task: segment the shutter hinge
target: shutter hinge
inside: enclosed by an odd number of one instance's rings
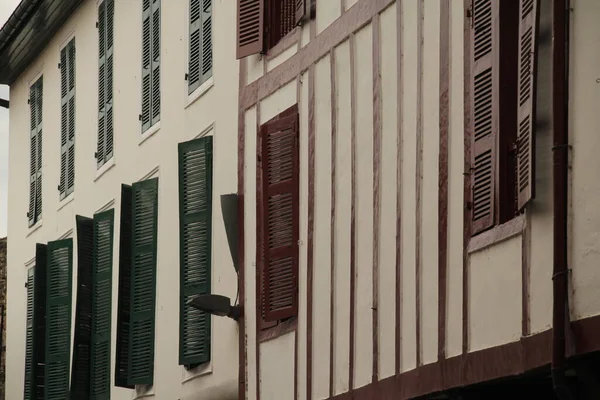
[[[29,284],[28,286],[28,282],[25,282],[24,287],[27,288],[28,288]]]
[[[58,69],[61,69],[61,63],[58,63]]]
[[[187,73],[185,73],[185,76],[184,78],[187,82],[189,79],[189,74]]]
[[[60,183],[57,187],[58,191],[61,192],[62,191]]]
[[[98,158],[98,154],[96,151],[94,154],[94,158],[97,159]]]
[[[95,25],[97,29],[99,26],[99,24],[97,20]]]
[[[142,114],[139,114],[139,121],[142,121]]]
[[[27,104],[30,104],[30,99],[27,99]]]
[[[466,209],[470,211],[472,210],[472,203],[471,201],[467,201],[466,204]]]
[[[30,214],[28,211],[26,214],[28,219],[29,217],[30,219]]]

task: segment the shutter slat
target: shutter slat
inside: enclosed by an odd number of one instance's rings
[[[202,0],[190,0],[189,40],[189,55],[188,78],[188,93],[190,94],[201,85],[201,71],[202,35]]]
[[[299,228],[298,218],[299,196],[299,160],[298,137],[298,113],[292,116],[280,118],[261,127],[262,165],[262,191],[261,195],[262,209],[262,229],[263,251],[261,307],[265,322],[275,321],[297,315],[298,299],[298,250]]]
[[[34,322],[34,286],[35,282],[34,271],[34,266],[28,270],[27,289],[27,311],[26,340],[25,361],[24,384],[24,400],[32,400],[31,392],[32,394],[33,358]]]
[[[152,101],[152,106],[151,125],[156,124],[160,119],[161,101],[160,78],[160,47],[161,37],[160,33],[161,29],[161,12],[160,8],[161,0],[154,0],[152,6]]]
[[[472,207],[472,233],[476,234],[492,226],[495,221],[495,162],[496,156],[495,145],[498,127],[498,39],[498,4],[491,0],[474,0],[473,5],[473,12],[472,47],[473,51],[472,68],[472,102],[471,106],[472,118],[472,163],[471,167],[472,189],[471,203]]]
[[[59,187],[61,200],[74,191],[74,174],[75,162],[74,158],[75,122],[75,39],[72,39],[61,51],[61,122],[61,158],[60,181]]]
[[[264,0],[238,0],[237,15],[237,60],[253,54],[262,52],[264,48]]]
[[[32,399],[39,400],[46,400],[45,392],[46,372],[46,340],[47,320],[46,316],[47,310],[47,262],[48,248],[46,245],[36,244],[36,255],[34,275],[35,275],[34,288],[34,320],[33,355],[32,362],[33,368],[32,372],[31,393]]]
[[[110,399],[110,358],[111,346],[110,342],[111,328],[112,279],[113,229],[114,210],[113,209],[95,215],[93,220],[94,230],[93,253],[92,300],[92,317],[90,358],[91,356],[91,395],[94,400]]]
[[[518,66],[519,82],[518,128],[517,147],[517,173],[518,207],[520,211],[534,198],[535,192],[534,178],[535,132],[535,107],[537,70],[538,0],[520,0],[519,37],[519,62]]]
[[[304,18],[306,14],[306,1],[304,0],[295,0],[295,24],[297,25],[301,23]]]
[[[211,315],[191,307],[186,303],[196,295],[211,293],[211,259],[212,215],[212,137],[210,136],[179,144],[179,205],[180,227],[180,308],[179,365],[193,366],[210,361],[211,329]]]
[[[106,112],[105,108],[106,102],[106,18],[106,0],[98,6],[98,36],[99,58],[98,81],[98,131],[96,157],[97,161],[97,167],[100,168],[105,162],[106,124],[105,126]]]
[[[77,270],[77,288],[73,358],[71,374],[71,399],[79,399],[86,400],[90,398],[90,361],[91,327],[92,311],[91,307],[92,297],[93,240],[93,220],[89,218],[76,215],[78,269]]]
[[[128,185],[122,185],[121,194],[120,229],[119,252],[119,283],[117,325],[117,336],[115,370],[115,386],[126,388],[135,388],[127,383],[129,355],[129,347],[131,284],[131,246],[132,208],[132,188]]]
[[[150,1],[147,1],[149,7],[145,7],[143,13],[142,54],[143,59],[142,60],[142,132],[144,132],[151,127],[151,69],[152,65],[151,58],[151,12]]]
[[[150,386],[153,382],[154,367],[155,307],[157,227],[158,207],[158,178],[135,183],[132,187],[132,227],[131,254],[132,258],[130,316],[128,379],[128,385],[145,384]]]
[[[213,66],[213,56],[212,33],[212,0],[202,0],[202,53],[201,68],[202,70],[201,84],[207,81],[212,76]]]
[[[71,327],[72,249],[72,238],[48,243],[47,266],[48,270],[47,281],[46,304],[47,308],[46,317],[47,322],[46,339],[45,393],[46,399],[67,399],[69,392],[69,374]]]

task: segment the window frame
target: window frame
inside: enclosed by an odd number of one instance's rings
[[[63,70],[62,54],[64,50],[66,55],[67,75],[67,85],[69,84],[68,77],[69,72],[73,69],[73,88],[67,91],[67,95],[61,97],[61,113],[63,105],[67,104],[67,112],[66,121],[61,118],[61,135],[63,128],[63,123],[67,122],[66,144],[60,146],[61,164],[58,191],[59,189],[59,200],[62,204],[70,195],[74,193],[75,183],[75,159],[76,155],[75,150],[76,128],[76,63],[76,37],[70,36],[59,50],[60,57],[61,61],[60,65],[61,75],[61,86],[62,88]],[[68,113],[69,113],[68,102],[73,101],[73,118],[71,122]],[[71,60],[69,57],[69,51],[72,47],[74,53],[71,66]],[[63,170],[62,160],[63,152],[66,156],[65,165]],[[72,138],[69,138],[69,129],[73,123],[72,134]],[[72,165],[70,170],[70,161],[71,156],[72,158]],[[72,172],[72,182],[68,182],[71,178]],[[70,153],[72,147],[72,155]]]
[[[34,229],[42,221],[43,189],[43,139],[42,135],[43,131],[43,91],[44,83],[43,81],[44,75],[41,73],[33,79],[29,86],[29,96],[28,101],[30,108],[30,136],[29,189],[29,210],[27,214],[29,228]],[[31,124],[31,119],[36,118],[36,125],[34,130]],[[35,149],[33,152],[32,140],[35,140]],[[32,102],[36,102],[35,106]],[[34,99],[31,98],[34,94]]]

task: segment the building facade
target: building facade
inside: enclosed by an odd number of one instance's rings
[[[221,215],[220,195],[236,192],[236,128],[238,67],[235,61],[235,33],[229,28],[236,12],[234,2],[214,1],[22,1],[3,30],[1,83],[10,83],[10,168],[8,229],[15,238],[8,243],[8,303],[15,307],[7,313],[7,399],[31,398],[42,391],[46,399],[86,398],[237,399],[238,383],[238,333],[235,321],[196,312],[185,304],[192,294],[217,293],[236,299],[237,281]]]
[[[7,346],[7,398],[84,399],[316,399],[505,398],[598,399],[600,332],[598,210],[597,155],[598,53],[600,4],[591,0],[516,1],[470,0],[196,0],[173,2],[154,0],[24,0],[0,33],[0,82],[10,84],[10,154]],[[243,312],[236,322],[223,317],[222,299],[211,298],[212,316],[187,304],[195,295],[224,295]],[[237,197],[236,213],[229,213],[221,195]]]

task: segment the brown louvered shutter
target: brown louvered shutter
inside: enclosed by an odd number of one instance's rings
[[[238,0],[237,17],[237,59],[261,52],[264,48],[264,0]]]
[[[538,28],[538,0],[520,0],[519,27],[519,90],[517,162],[518,207],[521,211],[534,196],[534,186],[535,124],[536,71],[537,67],[537,48],[536,43]]]
[[[262,155],[262,230],[264,255],[262,269],[262,291],[261,302],[265,321],[273,321],[295,316],[298,308],[298,289],[299,185],[298,114],[280,118],[261,126]]]
[[[294,0],[295,2],[295,21],[296,25],[300,24],[304,18],[306,14],[306,0]]]
[[[499,48],[498,2],[490,0],[473,0],[472,46],[472,102],[471,106],[472,112],[471,120],[472,126],[472,163],[471,167],[472,187],[472,233],[476,234],[494,225],[495,219],[495,190],[496,148],[495,144],[498,130],[498,52]]]

